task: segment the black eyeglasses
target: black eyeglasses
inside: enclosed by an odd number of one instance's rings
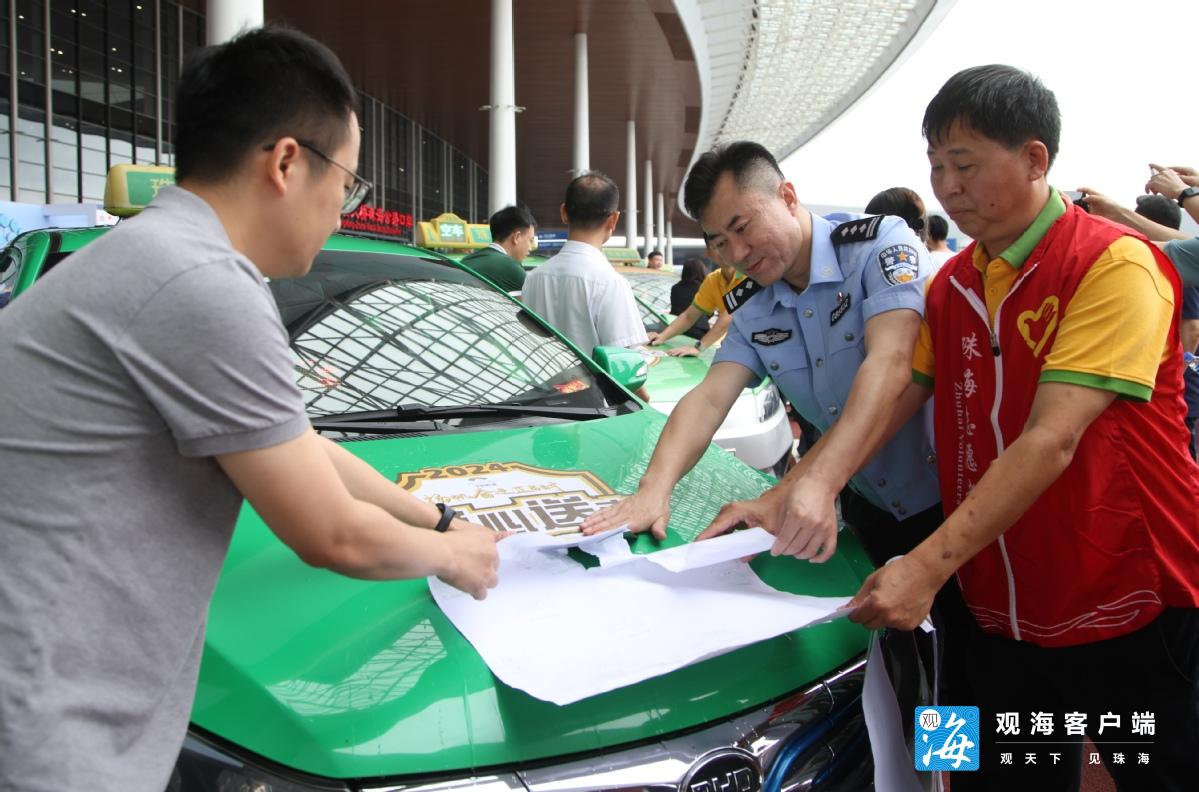
[[[315,146],[308,142],[296,139],[298,144],[331,164],[342,170],[353,179],[353,183],[345,187],[345,195],[341,209],[341,214],[350,214],[359,206],[373,187],[371,183],[329,156]],[[263,146],[263,151],[271,151],[275,146],[274,142]]]

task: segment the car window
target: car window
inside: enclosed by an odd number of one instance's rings
[[[297,376],[310,415],[316,417],[408,406],[439,407],[505,403],[607,407],[606,388],[569,347],[538,324],[505,295],[458,269],[409,257],[339,252],[322,254],[308,277],[290,281],[273,281],[271,285],[290,335]]]
[[[670,313],[670,289],[678,282],[675,278],[635,273],[629,273],[625,276],[636,296],[659,312]]]

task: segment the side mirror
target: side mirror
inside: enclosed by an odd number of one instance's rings
[[[616,346],[598,346],[593,349],[592,357],[603,370],[617,382],[629,390],[634,392],[645,384],[648,374],[648,363],[638,351]]]

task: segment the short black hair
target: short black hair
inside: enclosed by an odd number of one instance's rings
[[[936,242],[944,241],[948,238],[949,229],[947,220],[940,215],[932,214],[927,216],[927,235],[929,239]]]
[[[874,196],[866,206],[864,211],[868,214],[880,214],[900,217],[913,231],[920,232],[925,227],[924,214],[925,209],[923,201],[915,191],[904,187],[893,187],[882,191]]]
[[[663,253],[661,251],[654,249],[647,255],[647,259],[656,256],[663,256]]]
[[[246,31],[224,44],[202,48],[191,55],[180,76],[176,103],[175,164],[177,180],[218,181],[232,176],[251,152],[284,136],[292,136],[327,154],[344,144],[349,131],[349,121],[356,104],[356,93],[350,78],[335,55],[326,46],[300,32],[276,25]],[[328,166],[322,158],[312,157],[314,169]]]
[[[698,219],[710,201],[717,182],[725,172],[731,172],[739,188],[744,189],[750,186],[773,187],[785,178],[774,157],[763,145],[750,141],[738,141],[706,151],[693,165],[687,177],[684,187],[684,205],[689,215],[694,219]],[[775,178],[768,178],[772,173]]]
[[[601,226],[611,214],[618,211],[620,198],[619,188],[613,180],[599,171],[585,171],[573,179],[567,187],[564,202],[568,219],[570,225],[583,230],[589,230]]]
[[[922,134],[930,143],[939,144],[955,122],[960,122],[974,131],[1011,149],[1017,148],[1032,140],[1040,140],[1048,149],[1049,165],[1053,165],[1060,143],[1061,117],[1055,95],[1036,77],[1022,70],[1006,65],[993,64],[965,69],[952,76],[942,87],[927,106],[922,123]]]
[[[1181,210],[1178,204],[1162,195],[1154,194],[1137,196],[1135,212],[1152,221],[1176,230],[1180,229],[1182,219]]]
[[[524,206],[508,206],[494,213],[489,219],[489,226],[493,242],[499,243],[511,236],[515,232],[536,226],[534,216]]]

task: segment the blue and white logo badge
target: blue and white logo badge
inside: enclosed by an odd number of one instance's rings
[[[915,708],[914,765],[917,771],[974,771],[979,769],[980,754],[979,737],[979,709],[975,706],[929,706]]]
[[[878,255],[879,267],[884,278],[891,286],[909,282],[917,278],[919,274],[919,255],[913,247],[905,244],[898,244],[887,248]]]

